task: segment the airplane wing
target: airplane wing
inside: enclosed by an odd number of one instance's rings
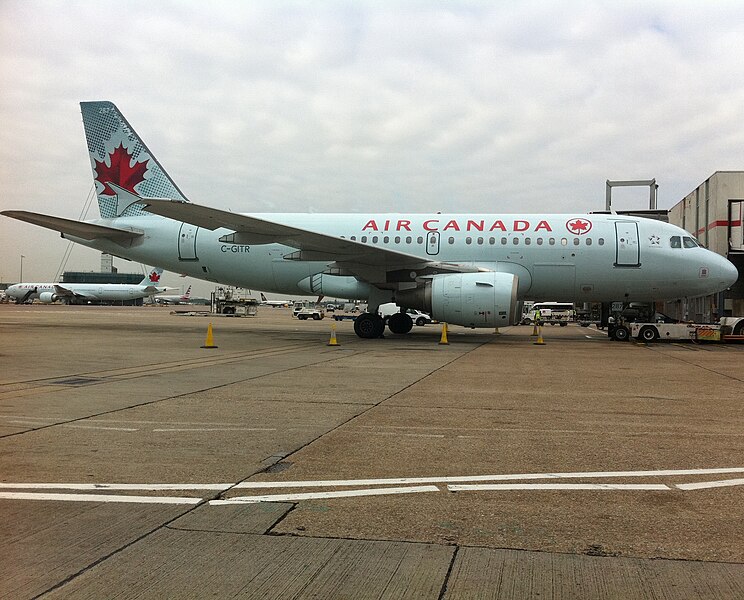
[[[76,237],[88,240],[99,238],[107,238],[117,241],[131,240],[142,236],[143,232],[118,228],[71,220],[27,211],[9,210],[0,212],[0,214],[37,225]]]
[[[252,244],[281,243],[299,250],[285,257],[290,260],[328,260],[355,273],[381,268],[385,271],[411,269],[422,275],[440,272],[477,272],[482,269],[468,265],[435,261],[415,255],[370,245],[313,231],[286,225],[251,216],[221,210],[175,200],[142,198],[141,202],[146,211],[180,221],[184,221],[209,230],[215,230],[221,227],[231,229],[236,232],[219,238],[225,243]]]
[[[65,297],[72,298],[70,297],[81,298],[88,298],[89,296],[75,292],[62,286],[56,283],[54,286],[55,291],[55,295],[59,297]]]

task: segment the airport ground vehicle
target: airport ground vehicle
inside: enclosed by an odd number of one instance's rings
[[[527,325],[533,324],[536,320],[537,309],[540,309],[540,319],[543,324],[547,324],[565,326],[574,319],[575,315],[574,305],[572,303],[550,302],[535,302],[527,311],[523,316],[521,323]]]
[[[254,298],[247,295],[244,291],[234,288],[228,288],[218,287],[211,295],[211,312],[217,314],[244,316],[256,316],[259,302]]]
[[[414,309],[408,309],[404,311],[411,319],[413,323],[418,326],[423,326],[432,322],[432,319],[430,315],[421,311]],[[401,312],[401,308],[394,303],[387,303],[380,306],[378,311],[383,320],[387,323],[391,316]]]
[[[315,306],[305,306],[294,315],[300,320],[308,320],[306,319],[320,320],[325,317],[325,310],[319,307]]]
[[[719,322],[721,326],[722,334],[726,336],[744,336],[744,317],[740,316],[733,316],[731,317],[722,317]]]

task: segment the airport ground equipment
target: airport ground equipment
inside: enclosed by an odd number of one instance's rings
[[[300,311],[296,313],[296,317],[300,320],[309,320],[307,319],[320,320],[325,317],[325,312],[323,308],[317,307],[303,307]]]
[[[258,300],[249,296],[243,292],[236,288],[226,288],[218,287],[211,295],[211,312],[217,314],[240,316],[256,316],[259,304]]]

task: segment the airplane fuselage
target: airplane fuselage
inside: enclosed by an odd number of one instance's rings
[[[260,214],[262,219],[422,257],[422,261],[437,261],[463,264],[518,275],[518,296],[520,300],[595,301],[627,300],[648,301],[703,295],[722,288],[718,283],[730,276],[730,262],[694,243],[685,248],[682,238],[692,239],[689,233],[673,225],[643,218],[601,214],[574,215],[448,215]],[[169,270],[215,282],[285,294],[313,294],[319,290],[312,287],[312,278],[322,273],[339,288],[327,289],[328,295],[352,298],[366,298],[368,289],[354,278],[339,273],[333,281],[333,265],[330,261],[292,260],[298,249],[280,244],[233,244],[219,240],[233,231],[228,229],[211,230],[157,216],[138,216],[94,221],[94,223],[143,231],[145,235],[123,245],[106,239],[86,240],[65,234],[66,238],[131,260],[158,264]],[[411,272],[411,282],[416,281],[416,272]]]
[[[94,284],[90,283],[72,284],[38,283],[20,283],[9,287],[6,292],[9,296],[18,300],[22,299],[27,300],[40,299],[47,302],[68,297],[75,298],[79,301],[122,301],[143,298],[154,294],[156,292],[144,290],[144,286],[120,284]],[[60,285],[77,296],[65,296],[57,293],[56,288]]]

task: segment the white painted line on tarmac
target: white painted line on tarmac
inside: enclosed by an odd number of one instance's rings
[[[196,484],[188,483],[184,483],[137,484],[109,483],[14,483],[0,482],[0,489],[56,489],[79,490],[117,490],[140,491],[163,491],[186,490],[226,490],[233,487],[233,483]]]
[[[251,428],[229,427],[224,427],[220,428],[159,428],[151,430],[154,432],[205,432],[228,431],[226,432],[235,431],[261,431],[266,432],[277,431],[277,428]]]
[[[414,437],[437,438],[443,438],[446,436],[443,434],[433,434],[411,433],[385,432],[371,432],[372,434],[388,436],[405,437]]]
[[[607,484],[597,483],[593,484],[587,483],[558,483],[536,484],[518,483],[516,484],[481,484],[447,485],[448,490],[452,492],[467,491],[498,491],[521,490],[635,490],[651,491],[655,490],[668,491],[673,489],[664,484]]]
[[[213,500],[208,503],[211,505],[221,505],[268,502],[297,501],[315,499],[326,499],[348,497],[385,495],[418,493],[427,492],[440,492],[438,487],[432,485],[430,486],[422,486],[387,488],[382,488],[328,492],[303,493],[248,496],[244,496],[221,500]]]
[[[476,476],[462,476],[376,479],[304,481],[253,481],[237,483],[236,488],[274,488],[351,486],[374,485],[419,484],[441,484],[467,482],[550,479],[589,478],[640,477],[648,477],[719,474],[730,473],[744,473],[744,467],[738,468],[700,469],[643,471],[619,471],[597,472],[511,474]]]
[[[134,432],[139,430],[136,428],[110,427],[89,425],[65,424],[61,425],[66,428],[82,429],[91,430],[102,430],[119,431]]]
[[[676,487],[683,490],[694,490],[712,488],[744,485],[744,479],[732,479],[728,480],[723,480],[706,482],[677,484]]]
[[[36,500],[59,501],[86,502],[138,503],[167,504],[184,504],[193,505],[202,501],[202,498],[136,496],[116,495],[76,494],[42,493],[14,492],[0,492],[0,499],[21,500]]]

